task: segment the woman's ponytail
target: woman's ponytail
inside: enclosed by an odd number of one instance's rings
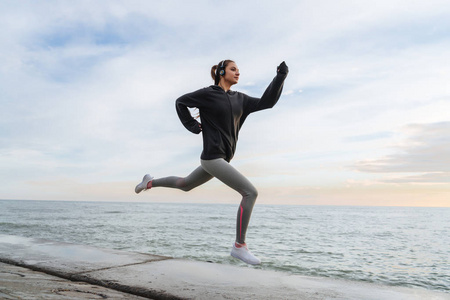
[[[217,75],[217,71],[218,65],[214,65],[211,69],[211,76],[215,83],[215,85],[219,85],[218,84],[220,80],[220,76]]]

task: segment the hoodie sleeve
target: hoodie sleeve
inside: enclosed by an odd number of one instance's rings
[[[196,120],[192,116],[188,108],[196,107],[200,109],[203,90],[199,90],[194,92],[186,94],[180,97],[176,101],[176,110],[179,118],[182,123],[186,129],[193,133],[198,134],[201,132],[201,124]]]
[[[283,89],[284,81],[288,74],[281,73],[277,73],[277,74],[272,81],[265,91],[261,98],[248,97],[248,101],[245,109],[247,115],[254,112],[266,109],[271,108],[276,104],[280,97]]]

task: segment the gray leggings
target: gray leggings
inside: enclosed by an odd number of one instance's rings
[[[258,193],[256,189],[248,179],[246,178],[226,161],[223,159],[215,159],[213,160],[201,160],[201,165],[186,177],[180,177],[172,176],[153,180],[152,187],[163,187],[176,188],[184,191],[188,191],[206,182],[215,177],[238,192],[242,195],[242,200],[239,207],[237,215],[236,236],[236,241],[239,243],[244,243],[247,229],[251,215]]]

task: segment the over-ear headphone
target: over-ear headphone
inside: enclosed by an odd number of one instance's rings
[[[225,61],[224,59],[220,64],[219,69],[218,67],[219,73],[219,75],[224,76],[225,74],[225,69],[224,65]]]

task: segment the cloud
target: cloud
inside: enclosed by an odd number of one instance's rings
[[[449,184],[450,182],[450,172],[433,172],[431,173],[426,173],[417,175],[400,177],[401,178],[395,178],[385,179],[381,180],[381,182],[388,183],[402,183],[417,184],[415,183],[421,184],[419,183],[428,184]]]
[[[391,132],[377,132],[375,133],[366,134],[362,135],[350,136],[345,138],[345,141],[350,142],[364,142],[374,140],[387,138],[392,137],[393,133]]]
[[[396,147],[396,153],[377,159],[360,161],[355,165],[355,169],[361,172],[376,173],[421,173],[417,174],[382,180],[383,182],[396,183],[448,183],[450,176],[450,122],[440,122],[438,123],[409,125],[405,129],[410,135],[408,139]]]

